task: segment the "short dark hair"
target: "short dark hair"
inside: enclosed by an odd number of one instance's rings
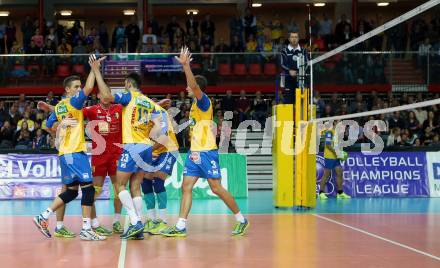
[[[289,31],[288,32],[288,36],[289,38],[291,34],[294,33],[298,34],[299,37],[299,32],[296,30],[291,30]]]
[[[208,84],[208,82],[206,78],[204,76],[200,75],[196,75],[195,78],[196,82],[201,90],[204,91],[205,91]]]
[[[139,88],[140,88],[141,84],[141,78],[139,74],[134,72],[130,73],[126,78],[126,80],[128,80],[132,83],[134,87]]]
[[[64,88],[69,87],[70,87],[72,82],[77,80],[81,81],[81,78],[79,76],[75,75],[71,75],[71,76],[66,77],[63,82],[63,86]]]

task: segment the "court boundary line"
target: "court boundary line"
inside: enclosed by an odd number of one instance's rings
[[[440,261],[440,257],[433,255],[428,253],[409,246],[398,242],[369,232],[364,230],[332,219],[327,217],[316,214],[311,214],[318,218],[327,221],[347,228],[364,234],[369,236],[389,243],[406,249],[433,259]]]
[[[124,268],[125,266],[126,253],[127,243],[127,239],[122,239],[121,242],[120,252],[118,262],[118,268]],[[125,233],[128,228],[129,223],[129,219],[128,214],[126,217],[125,215],[124,233]]]

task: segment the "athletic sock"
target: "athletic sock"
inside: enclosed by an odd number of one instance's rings
[[[130,222],[133,225],[137,224],[138,221],[140,221],[140,219],[137,214],[135,209],[134,206],[132,198],[130,194],[127,190],[123,190],[118,195],[121,202],[126,209],[129,216]]]
[[[176,224],[176,227],[178,230],[182,230],[186,228],[186,225],[187,219],[181,218],[179,218]]]
[[[82,228],[83,230],[87,230],[91,229],[91,219],[89,218],[83,218],[83,224]]]
[[[235,217],[236,221],[237,221],[241,223],[245,223],[245,219],[243,215],[242,216],[241,212],[237,212],[239,213],[235,214]]]
[[[141,196],[138,196],[133,198],[133,202],[136,212],[140,219],[141,218],[142,220],[142,205],[143,201]]]
[[[154,208],[152,209],[147,210],[147,221],[148,219],[152,220],[155,220],[156,218],[156,211]]]
[[[63,225],[63,221],[57,221],[56,224],[56,228],[59,229],[63,228],[64,224]]]
[[[113,223],[121,221],[120,220],[121,214],[119,213],[115,213],[113,221]]]
[[[167,222],[167,214],[166,210],[167,212],[166,208],[164,209],[159,209],[158,213],[158,215],[159,213],[158,218],[164,222]]]
[[[93,218],[95,219],[92,219],[92,223],[90,224],[92,224],[92,228],[95,229],[99,227],[100,226],[99,222],[97,218]]]
[[[53,210],[50,208],[48,208],[43,212],[40,214],[44,217],[43,218],[47,220],[53,213]]]

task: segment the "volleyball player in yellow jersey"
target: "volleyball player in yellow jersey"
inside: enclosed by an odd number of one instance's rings
[[[122,116],[122,133],[123,151],[118,162],[117,175],[116,173],[117,180],[115,190],[121,202],[126,209],[130,220],[130,225],[126,232],[121,235],[121,239],[143,239],[143,225],[141,220],[142,202],[140,187],[145,172],[148,171],[152,163],[152,147],[153,143],[150,139],[148,129],[149,123],[153,123],[153,129],[156,127],[161,127],[162,113],[159,106],[140,92],[141,80],[139,75],[135,73],[129,74],[125,80],[125,92],[118,93],[113,96],[103,79],[99,69],[96,65],[92,67],[100,92],[104,100],[114,102],[123,105]],[[125,189],[128,182],[130,182],[130,192]],[[164,128],[167,125],[165,121]]]
[[[93,186],[93,181],[91,169],[86,150],[86,146],[84,136],[84,121],[82,109],[83,105],[94,86],[95,77],[92,71],[88,77],[84,89],[81,89],[81,82],[79,76],[71,76],[66,78],[63,83],[66,93],[66,98],[62,100],[55,106],[55,110],[50,115],[47,121],[47,127],[52,133],[55,132],[59,141],[59,152],[62,181],[67,189],[57,197],[49,207],[39,215],[34,217],[33,221],[40,231],[47,237],[51,237],[48,227],[49,216],[60,207],[75,199],[78,195],[78,188],[81,187],[82,195],[81,201],[83,221],[83,226],[80,235],[81,240],[90,240],[97,241],[106,239],[106,237],[96,234],[91,227],[91,212],[94,201],[95,188]],[[103,59],[97,61],[91,57],[90,62],[98,66]],[[58,127],[57,121],[61,123]]]
[[[168,125],[167,139],[165,141],[156,142],[153,147],[153,157],[156,157],[153,161],[152,169],[146,173],[142,185],[142,191],[144,195],[144,199],[147,209],[147,215],[144,229],[144,233],[147,233],[157,235],[163,230],[168,227],[167,222],[166,207],[167,209],[167,196],[166,189],[164,184],[166,179],[171,175],[179,153],[178,149],[179,149],[177,140],[174,131],[172,120],[164,108],[163,112],[166,116],[166,118]],[[156,201],[157,199],[158,212],[156,215]],[[155,136],[149,135],[153,140],[157,140]]]
[[[206,79],[202,76],[194,76],[190,68],[191,56],[187,48],[182,48],[180,56],[176,58],[183,67],[187,81],[187,89],[189,96],[194,97],[190,112],[190,120],[192,121],[190,126],[191,146],[185,163],[182,190],[182,197],[179,218],[175,226],[169,227],[161,232],[164,236],[175,237],[182,237],[186,236],[186,225],[187,219],[192,203],[192,189],[199,178],[206,178],[213,193],[220,197],[234,214],[237,222],[231,235],[243,235],[249,226],[249,222],[241,213],[233,197],[221,184],[221,178],[218,151],[216,143],[216,139],[213,132],[213,108],[209,98],[203,91],[206,89],[207,83]]]
[[[338,157],[335,147],[337,142],[334,129],[335,128],[325,131],[324,163],[324,173],[320,183],[319,199],[324,200],[328,198],[324,191],[327,182],[331,174],[332,170],[335,170],[336,175],[337,191],[337,199],[347,199],[352,198],[343,192],[343,179],[342,172],[341,160],[345,160],[347,154],[342,151],[342,156]],[[336,121],[333,123],[336,125]]]

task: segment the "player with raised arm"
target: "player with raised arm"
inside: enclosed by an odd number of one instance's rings
[[[121,235],[121,239],[143,239],[143,231],[144,227],[141,220],[142,206],[142,200],[140,186],[144,176],[144,172],[150,169],[152,162],[152,147],[153,143],[149,137],[149,124],[153,123],[154,127],[161,127],[162,113],[158,108],[159,106],[140,92],[141,80],[139,75],[135,73],[129,74],[125,81],[125,91],[114,95],[111,94],[110,90],[103,80],[99,67],[95,65],[92,68],[95,75],[98,86],[104,100],[121,104],[123,106],[122,113],[122,135],[123,151],[118,162],[116,190],[115,194],[117,194],[123,205],[126,209],[130,220],[130,225],[126,232]],[[128,182],[130,182],[130,192],[125,189]]]
[[[55,106],[55,110],[50,115],[47,121],[47,127],[52,133],[56,133],[56,137],[59,142],[59,152],[62,182],[66,187],[66,191],[62,192],[45,211],[34,217],[33,221],[40,231],[47,237],[52,237],[48,229],[50,215],[60,207],[75,199],[78,195],[79,185],[82,192],[81,204],[82,208],[83,224],[79,237],[83,240],[91,240],[96,241],[105,240],[106,238],[95,233],[91,226],[91,213],[94,202],[95,189],[93,186],[93,181],[91,169],[86,152],[86,147],[84,135],[84,119],[82,108],[88,96],[94,87],[95,77],[92,71],[89,73],[84,89],[81,89],[81,82],[79,76],[71,76],[66,78],[63,83],[66,94],[66,98],[62,100]],[[97,60],[90,58],[89,62],[98,66],[103,59]]]
[[[217,195],[227,206],[233,213],[237,222],[232,232],[232,236],[243,235],[249,226],[249,221],[243,216],[231,194],[222,186],[217,145],[215,136],[213,132],[214,128],[213,123],[213,107],[211,101],[204,92],[208,83],[204,76],[194,76],[190,68],[191,54],[187,48],[181,48],[180,56],[176,58],[183,67],[187,82],[187,87],[188,95],[193,97],[193,102],[190,111],[190,118],[191,122],[190,129],[191,146],[185,162],[183,183],[182,186],[182,195],[179,218],[176,225],[169,227],[161,232],[164,236],[171,237],[186,237],[186,226],[187,219],[192,203],[192,190],[198,179],[203,178],[207,179],[209,185],[213,193]]]

